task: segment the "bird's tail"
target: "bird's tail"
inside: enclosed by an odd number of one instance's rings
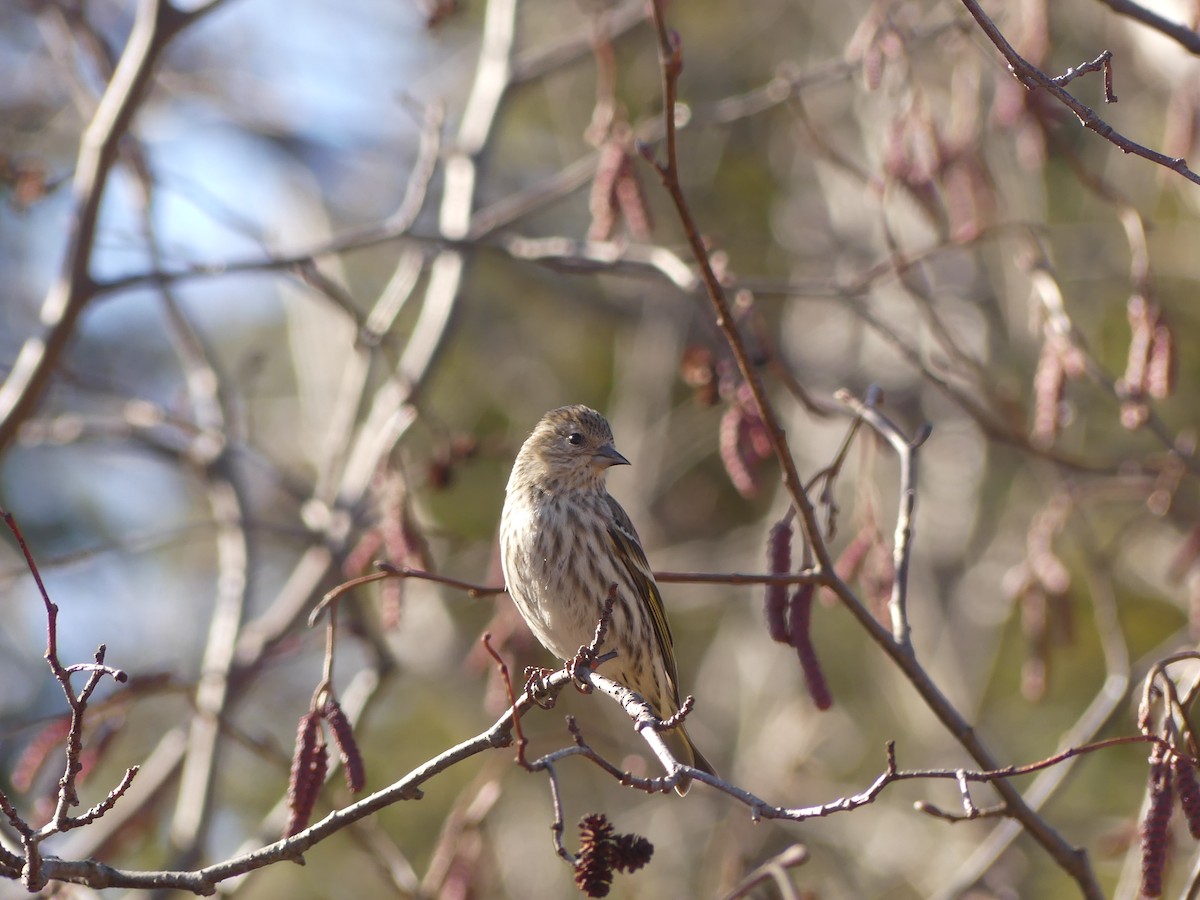
[[[681,726],[669,731],[663,732],[662,736],[668,748],[679,762],[716,777],[716,772],[712,765],[695,746],[685,728]],[[675,789],[680,796],[685,796],[690,786],[690,779],[685,777],[677,785]]]

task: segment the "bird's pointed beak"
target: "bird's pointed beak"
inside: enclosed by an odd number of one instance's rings
[[[629,461],[613,447],[611,443],[606,443],[599,448],[592,458],[598,467],[605,468],[616,465],[630,465]]]

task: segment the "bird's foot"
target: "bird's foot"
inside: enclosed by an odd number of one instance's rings
[[[589,669],[595,669],[598,664],[597,652],[590,646],[581,646],[573,659],[567,661],[566,665],[568,672],[574,680],[577,690],[584,694],[590,694],[594,688],[580,677],[579,671]]]
[[[552,709],[555,704],[555,696],[547,694],[546,679],[556,670],[535,666],[527,666],[524,671],[526,678],[524,689],[539,706],[544,709]]]

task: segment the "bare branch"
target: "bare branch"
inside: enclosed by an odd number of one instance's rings
[[[901,647],[912,653],[911,634],[907,611],[907,588],[912,550],[913,522],[917,493],[917,452],[929,435],[932,427],[925,425],[913,439],[906,437],[900,429],[878,410],[879,392],[871,389],[864,401],[859,401],[847,392],[838,392],[837,398],[848,405],[862,420],[866,422],[892,446],[900,461],[900,500],[896,523],[893,553],[895,575],[893,581],[889,610],[891,615],[893,640]]]
[[[1143,6],[1130,0],[1097,0],[1116,13],[1130,18],[1160,32],[1178,43],[1191,54],[1200,55],[1200,34],[1185,25],[1174,22]]]
[[[1111,127],[1090,108],[1068,93],[1056,79],[1052,78],[1018,54],[999,29],[984,12],[976,0],[961,0],[987,36],[1006,59],[1015,77],[1028,88],[1044,90],[1073,112],[1082,125],[1116,146],[1124,153],[1137,155],[1181,175],[1196,184],[1200,185],[1200,175],[1188,167],[1185,159],[1171,157],[1137,143]],[[1105,79],[1108,93],[1111,97],[1111,77]]]
[[[42,333],[25,341],[0,391],[0,450],[10,446],[20,426],[41,399],[82,312],[94,295],[95,284],[91,274],[91,259],[101,203],[120,142],[129,129],[161,55],[173,38],[208,12],[215,10],[224,0],[211,0],[189,12],[183,12],[168,0],[139,0],[129,39],[94,116],[84,134],[72,184],[73,215],[63,267],[45,299],[41,313]]]

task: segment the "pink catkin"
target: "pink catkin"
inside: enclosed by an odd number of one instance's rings
[[[1174,349],[1174,337],[1171,328],[1161,320],[1155,328],[1149,352],[1145,379],[1147,392],[1156,399],[1166,399],[1173,393],[1176,380],[1176,355]]]
[[[360,793],[365,785],[365,766],[350,722],[337,701],[331,698],[327,703],[324,712],[331,733],[339,751],[347,786],[352,793]]]
[[[854,581],[858,576],[870,550],[879,538],[877,530],[872,526],[868,525],[863,527],[843,550],[835,563],[835,571],[842,580],[848,582]]]
[[[41,729],[18,759],[12,771],[11,779],[12,787],[21,792],[26,792],[31,789],[39,771],[52,753],[59,756],[70,731],[71,716],[67,714],[52,720]]]
[[[1154,330],[1154,316],[1149,302],[1142,294],[1134,294],[1129,300],[1127,306],[1127,314],[1131,332],[1131,336],[1126,369],[1121,382],[1128,396],[1135,397],[1144,395],[1146,372]]]
[[[633,157],[626,154],[614,188],[615,199],[629,232],[633,237],[644,240],[650,237],[653,230],[653,220],[646,202],[645,193],[638,175],[638,167],[634,165]]]
[[[1163,757],[1164,750],[1157,744],[1150,758],[1149,791],[1150,797],[1148,809],[1141,826],[1142,873],[1141,884],[1141,893],[1145,898],[1161,897],[1168,844],[1168,828],[1173,806],[1174,795],[1171,768]]]
[[[300,719],[290,777],[288,794],[289,818],[285,831],[285,837],[290,837],[306,828],[328,769],[328,751],[320,733],[321,712],[312,710]]]
[[[1124,398],[1121,408],[1120,417],[1122,426],[1133,431],[1145,424],[1149,416],[1149,411],[1144,399],[1147,393],[1147,380],[1154,336],[1156,314],[1147,298],[1140,294],[1134,294],[1127,303],[1127,313],[1131,334],[1126,370],[1118,383],[1118,388]]]
[[[752,497],[757,494],[759,486],[756,478],[745,456],[742,439],[744,428],[745,410],[735,402],[726,410],[721,420],[718,438],[718,445],[720,457],[731,482],[743,497]]]
[[[766,588],[765,605],[765,614],[769,633],[772,639],[781,643],[791,643],[787,622],[788,586],[784,584],[767,584]],[[790,522],[785,520],[777,523],[771,529],[768,540],[768,573],[775,575],[789,574],[791,570],[791,556],[792,528]]]
[[[1032,573],[1044,590],[1052,596],[1064,595],[1070,588],[1071,582],[1069,570],[1054,550],[1052,541],[1062,526],[1060,512],[1056,505],[1052,504],[1038,513],[1031,524],[1026,536],[1027,561]]]
[[[882,621],[886,616],[886,610],[891,598],[895,575],[894,559],[890,549],[880,535],[877,541],[872,545],[866,561],[866,565],[860,577],[860,582],[868,599]]]
[[[789,605],[788,618],[792,643],[796,650],[809,693],[816,707],[822,711],[827,710],[832,706],[833,700],[826,680],[817,658],[811,635],[811,621],[815,584],[802,584],[795,590]]]
[[[601,148],[599,164],[593,181],[589,204],[592,220],[587,239],[595,241],[607,240],[611,235],[615,226],[617,208],[615,188],[626,154],[618,143],[610,141]]]
[[[1060,405],[1062,401],[1066,379],[1066,373],[1062,358],[1054,344],[1048,339],[1043,345],[1033,383],[1034,403],[1034,413],[1031,437],[1037,446],[1050,447],[1057,437],[1060,419]]]
[[[1172,756],[1172,769],[1180,801],[1180,805],[1188,825],[1189,831],[1193,838],[1200,839],[1200,788],[1192,761],[1178,756]]]

